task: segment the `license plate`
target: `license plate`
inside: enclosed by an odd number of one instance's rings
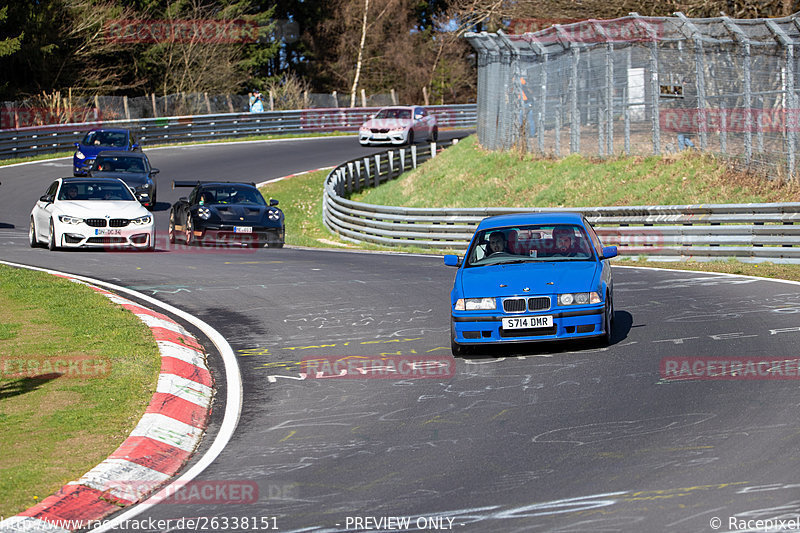
[[[503,329],[507,330],[516,329],[546,328],[553,326],[553,317],[549,315],[543,316],[532,316],[508,318],[503,318],[502,321]]]
[[[109,236],[121,236],[123,232],[119,229],[96,229],[95,232],[96,235]]]
[[[252,233],[253,229],[252,227],[246,226],[245,227],[239,226],[235,226],[234,228],[234,232],[237,233]]]

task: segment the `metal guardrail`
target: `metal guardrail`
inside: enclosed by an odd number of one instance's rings
[[[126,128],[134,132],[141,145],[145,148],[149,145],[246,137],[255,135],[313,133],[340,131],[357,131],[360,125],[381,108],[335,108],[255,113],[237,113],[126,120],[106,121],[32,127],[0,131],[0,159],[70,151],[88,130],[101,127]],[[427,106],[430,113],[436,116],[440,128],[470,128],[476,125],[476,104]]]
[[[380,185],[417,166],[458,141],[392,150],[345,162],[330,171],[323,189],[323,222],[330,230],[351,241],[392,246],[413,246],[438,250],[464,251],[477,225],[484,217],[511,213],[556,212],[570,211],[584,214],[593,225],[605,245],[617,245],[621,256],[646,256],[651,260],[708,260],[733,257],[746,262],[800,263],[800,203],[731,204],[563,208],[417,208],[385,206],[355,202],[345,198],[349,193]]]

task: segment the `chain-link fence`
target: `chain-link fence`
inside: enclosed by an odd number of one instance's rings
[[[112,96],[48,98],[11,102],[0,102],[0,131],[31,126],[117,120],[133,120],[151,118],[249,112],[249,95],[210,95],[206,93],[182,93],[163,96],[150,95],[137,97]],[[290,102],[282,95],[262,94],[265,111],[275,110],[350,107],[350,94],[324,93],[305,93],[297,94]],[[354,104],[359,107],[379,107],[398,104],[395,93],[367,95],[362,92]]]
[[[569,153],[605,156],[616,154],[658,154],[696,148],[730,156],[736,163],[783,177],[797,176],[798,70],[795,48],[800,42],[800,13],[785,18],[744,20],[725,17],[692,20],[677,12],[675,17],[645,17],[634,14],[620,19],[556,25],[541,31],[519,35],[469,33],[466,37],[478,53],[478,133],[481,144],[490,149],[521,149],[559,156]]]

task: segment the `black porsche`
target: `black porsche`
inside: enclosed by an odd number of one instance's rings
[[[168,232],[170,243],[175,243],[179,239],[189,245],[204,243],[236,244],[246,246],[264,246],[280,248],[284,246],[285,238],[284,214],[277,206],[279,200],[271,199],[268,204],[253,183],[213,181],[174,181],[173,187],[193,187],[189,196],[180,198],[171,208]]]

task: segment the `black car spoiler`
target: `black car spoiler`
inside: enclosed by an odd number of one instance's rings
[[[180,187],[194,187],[201,184],[215,183],[226,184],[237,184],[250,185],[254,187],[256,186],[254,182],[227,181],[213,180],[203,180],[183,181],[179,181],[175,180],[177,181],[173,181],[173,189]]]

